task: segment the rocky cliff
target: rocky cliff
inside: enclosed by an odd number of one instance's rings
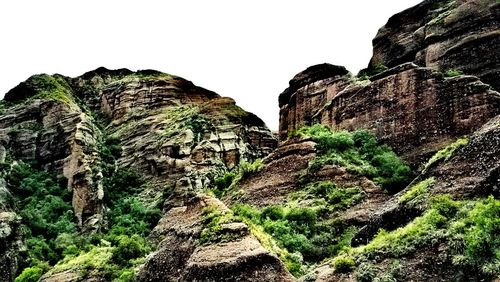
[[[499,28],[500,24],[500,6],[497,0],[473,0],[443,1],[429,0],[395,15],[390,18],[385,26],[380,29],[377,35],[373,40],[373,56],[370,62],[369,69],[377,68],[382,66],[393,67],[406,62],[413,62],[420,66],[444,72],[451,70],[459,70],[466,74],[477,76],[484,82],[491,85],[496,91],[500,90],[500,85],[498,81],[500,60],[498,52],[491,52],[497,48],[500,38]]]
[[[498,71],[500,64],[497,52],[491,52],[498,47],[499,5],[494,0],[484,1],[426,1],[391,17],[385,26],[381,28],[373,41],[374,51],[369,66],[355,78],[343,67],[326,64],[311,67],[291,79],[290,86],[280,96],[280,139],[284,140],[290,132],[306,125],[321,123],[333,128],[345,129],[366,128],[375,132],[380,139],[389,144],[414,166],[418,166],[428,156],[454,138],[471,133],[479,128],[484,122],[498,114]]]
[[[0,105],[0,281],[407,281],[495,281],[500,279],[500,240],[500,200],[500,113],[498,32],[499,4],[491,0],[453,1],[429,0],[391,17],[374,39],[374,55],[367,68],[354,77],[345,67],[328,64],[315,65],[294,76],[279,98],[280,116],[279,140],[258,117],[238,107],[232,99],[202,88],[183,78],[151,70],[140,71],[97,69],[74,78],[57,75],[34,75],[8,92]]]
[[[1,136],[1,160],[4,164],[3,175],[7,180],[1,201],[7,201],[7,195],[14,194],[12,201],[21,200],[26,194],[20,193],[25,182],[13,183],[9,179],[18,163],[30,165],[33,169],[45,171],[58,176],[61,187],[66,187],[71,194],[71,207],[76,220],[76,229],[82,232],[98,232],[110,228],[109,210],[113,206],[110,193],[119,193],[111,190],[110,178],[121,170],[132,171],[147,183],[139,188],[136,197],[146,207],[164,207],[168,210],[172,207],[182,206],[194,195],[210,185],[216,175],[233,168],[242,161],[252,161],[266,155],[276,147],[276,140],[260,119],[238,107],[233,100],[196,86],[190,82],[181,78],[153,71],[108,70],[101,68],[76,78],[70,78],[59,75],[35,75],[5,94],[0,120]],[[3,280],[11,281],[18,270],[19,253],[25,248],[14,234],[18,234],[19,217],[14,211],[26,212],[15,204],[2,206],[3,217],[2,226],[6,254],[2,263]],[[127,174],[116,177],[132,178]],[[81,276],[73,273],[66,277]],[[56,275],[54,279],[67,279]]]

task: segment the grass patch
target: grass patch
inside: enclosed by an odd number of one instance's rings
[[[461,71],[456,69],[449,69],[447,70],[443,73],[444,77],[454,77],[459,76],[465,74]]]
[[[350,257],[347,257],[341,256],[336,258],[335,258],[332,264],[333,264],[335,271],[335,272],[342,273],[347,273],[351,271],[354,267],[356,263],[355,262],[354,258]]]
[[[365,194],[360,188],[356,187],[345,188],[339,187],[334,183],[329,181],[320,181],[307,184],[305,188],[290,195],[290,200],[295,202],[300,206],[308,206],[317,210],[318,213],[322,215],[329,215],[335,212],[341,211],[353,206],[360,202],[365,198]]]
[[[38,75],[33,75],[24,82],[21,83],[6,94],[6,100],[17,103],[30,99],[47,99],[61,102],[71,107],[77,107],[72,92],[71,88],[64,77],[60,75],[54,75],[40,74]]]
[[[413,186],[405,193],[399,198],[399,202],[405,204],[413,203],[415,204],[424,202],[427,197],[429,193],[429,187],[433,185],[434,183],[434,178],[430,177],[418,183]]]
[[[260,171],[265,167],[261,159],[258,159],[251,163],[246,161],[241,161],[238,166],[238,167],[231,171],[226,171],[225,173],[214,178],[214,182],[212,186],[208,190],[208,192],[219,198],[222,198],[230,192],[233,193],[232,196],[237,196],[237,183]]]
[[[465,138],[460,138],[451,144],[447,146],[443,149],[438,151],[435,155],[431,157],[424,167],[423,172],[427,171],[433,166],[439,162],[446,161],[452,157],[455,151],[461,148],[466,146],[469,142],[469,138],[463,137]]]
[[[161,140],[179,138],[186,130],[190,129],[193,133],[195,142],[200,142],[203,138],[205,132],[211,129],[212,125],[208,117],[202,114],[197,106],[184,105],[174,107],[167,110],[164,115],[166,122],[164,125],[164,130],[161,136]]]
[[[356,258],[357,261],[366,261],[380,262],[388,258],[401,258],[413,254],[419,249],[444,244],[446,248],[441,248],[443,253],[453,257],[452,264],[457,267],[457,271],[471,274],[480,273],[486,277],[494,277],[500,274],[500,240],[497,235],[500,230],[500,201],[491,196],[483,199],[463,201],[455,201],[445,194],[432,198],[429,209],[421,216],[416,218],[407,225],[390,232],[382,230],[366,245],[345,251],[346,253]],[[363,276],[368,277],[370,272],[360,265],[357,272],[364,272]]]

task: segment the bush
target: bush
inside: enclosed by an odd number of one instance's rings
[[[19,276],[15,278],[14,282],[37,282],[46,270],[46,269],[43,268],[39,266],[32,266],[34,267],[29,267],[24,269]]]
[[[297,207],[291,208],[285,208],[277,205],[266,207],[261,211],[248,205],[237,205],[233,207],[234,213],[238,219],[243,221],[252,226],[257,226],[272,237],[280,248],[284,248],[291,253],[299,253],[307,262],[318,262],[325,258],[336,254],[349,244],[354,232],[342,225],[332,223],[324,224],[319,222],[317,214],[314,209]]]
[[[227,172],[221,176],[216,177],[214,180],[214,185],[215,187],[211,190],[215,195],[216,197],[220,198],[224,196],[228,189],[236,178],[236,174],[233,172]]]
[[[119,235],[127,235],[132,236],[134,233],[142,236],[147,236],[159,219],[161,214],[160,210],[156,208],[146,208],[142,202],[137,197],[129,197],[115,201],[109,214],[111,227],[108,234]]]
[[[496,200],[492,195],[488,198],[478,202],[468,211],[464,212],[461,219],[454,223],[451,228],[453,236],[451,240],[462,242],[464,247],[457,250],[454,261],[456,265],[477,269],[487,275],[494,276],[500,274],[499,266],[500,256],[500,240],[498,236],[500,233],[500,200]],[[460,260],[456,258],[460,256],[464,258]]]
[[[355,263],[354,259],[351,257],[338,257],[333,261],[333,265],[334,267],[336,272],[341,273],[347,273],[353,270]]]
[[[267,219],[274,220],[274,221],[283,219],[283,218],[285,214],[283,207],[282,207],[278,205],[273,205],[275,206],[269,206],[263,209],[261,216],[263,219]]]
[[[251,163],[244,161],[240,162],[238,169],[242,179],[248,178],[251,175],[260,171],[264,166],[262,160],[258,159]]]
[[[239,238],[239,234],[221,234],[222,224],[233,222],[234,218],[232,211],[225,211],[221,210],[217,207],[208,207],[203,210],[202,217],[202,221],[204,228],[201,233],[197,243],[201,244],[205,244],[219,242],[225,240],[230,240],[234,239],[233,235]]]
[[[458,210],[460,206],[459,202],[455,201],[448,195],[437,195],[431,199],[431,209],[435,211],[439,214],[445,217],[449,218],[453,218],[455,214]]]
[[[444,74],[445,77],[454,77],[458,76],[463,75],[463,72],[459,70],[455,69],[449,69],[445,71]]]
[[[311,161],[309,167],[309,173],[314,173],[321,169],[324,165],[337,165],[345,167],[349,172],[366,176],[381,185],[390,192],[396,192],[403,188],[409,181],[413,175],[410,168],[393,152],[391,148],[385,145],[379,145],[376,140],[375,136],[366,130],[359,130],[351,133],[346,131],[339,131],[333,132],[325,126],[319,125],[315,125],[310,127],[305,127],[297,131],[302,135],[309,136],[317,143],[316,148],[318,152],[316,158]]]
[[[140,257],[145,255],[148,249],[146,245],[145,239],[135,234],[131,236],[119,236],[118,243],[116,247],[112,252],[112,259],[116,264],[124,266],[131,266],[130,260]]]
[[[141,187],[146,184],[146,182],[143,177],[136,172],[129,169],[122,168],[114,171],[109,175],[105,175],[103,180],[105,200],[107,204],[113,204],[112,202],[137,193],[141,191]]]
[[[366,262],[362,262],[356,270],[356,277],[357,281],[362,282],[372,282],[376,274],[373,264]]]

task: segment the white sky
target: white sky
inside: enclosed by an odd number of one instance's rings
[[[258,115],[275,131],[278,127],[278,96],[288,85],[288,81],[297,73],[312,65],[325,62],[346,66],[353,74],[367,65],[372,53],[371,40],[391,15],[417,4],[420,0],[332,0],[286,1],[258,0],[246,1],[228,0],[200,1],[180,0],[176,1],[52,0],[8,0],[0,2],[0,96],[35,73],[59,73],[69,76],[77,76],[101,66],[109,68],[155,69],[183,77],[198,85],[235,99],[241,107]]]

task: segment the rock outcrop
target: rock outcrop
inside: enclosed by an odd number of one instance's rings
[[[102,219],[102,189],[100,180],[93,176],[99,173],[97,143],[100,133],[93,120],[74,100],[72,90],[65,82],[64,77],[52,77],[44,75],[32,77],[6,94],[5,101],[14,105],[5,110],[0,117],[0,136],[2,146],[11,159],[35,163],[39,167],[65,177],[67,181],[68,188],[73,191],[73,206],[80,225],[95,216]],[[54,88],[62,92],[51,98],[41,97]],[[25,97],[27,91],[31,93],[29,97]]]
[[[483,82],[491,85],[495,90],[500,91],[500,84],[498,78],[500,74],[500,55],[496,51],[500,43],[500,4],[494,0],[427,0],[417,5],[391,17],[373,40],[373,54],[369,68],[375,68],[381,65],[393,67],[406,62],[413,62],[420,66],[427,67],[444,72],[451,69],[459,70],[467,74],[478,76]]]
[[[320,123],[336,129],[344,129],[351,130],[363,128],[373,131],[381,141],[390,145],[410,163],[417,166],[450,141],[457,137],[469,134],[481,127],[485,122],[500,112],[500,94],[473,76],[461,76],[445,79],[442,74],[427,68],[420,68],[413,64],[404,64],[372,77],[372,82],[366,81],[348,83],[351,78],[347,76],[336,76],[308,84],[297,90],[291,95],[286,91],[281,95],[280,126],[280,138],[286,138],[287,133],[306,125]]]
[[[250,234],[247,226],[242,223],[226,223],[221,226],[220,236],[227,239],[209,244],[201,244],[197,242],[204,227],[203,216],[207,208],[217,209],[227,213],[227,209],[223,203],[215,199],[204,196],[196,196],[186,206],[174,208],[167,212],[153,232],[152,237],[161,240],[157,252],[150,255],[146,263],[139,273],[138,281],[258,281],[294,281],[293,277],[289,274],[284,265],[277,257],[263,248],[257,239]]]
[[[139,199],[150,207],[162,206],[166,196],[165,211],[173,207],[182,206],[194,195],[209,185],[216,175],[233,168],[242,160],[252,161],[265,156],[276,147],[277,141],[261,119],[237,106],[233,99],[221,97],[184,79],[154,71],[109,70],[101,68],[76,78],[69,78],[58,75],[35,75],[6,94],[0,118],[0,157],[2,162],[23,161],[67,179],[67,188],[72,191],[72,206],[81,232],[95,232],[106,227],[107,219],[102,167],[111,165],[115,170],[125,168],[134,170],[147,179],[150,184],[143,187]],[[5,255],[0,262],[5,277],[15,277],[17,263],[15,255],[19,240],[14,240],[14,223],[8,221],[5,230],[11,230],[5,243]],[[46,281],[71,279],[81,276],[77,270],[67,269],[62,273],[53,273],[44,277]],[[264,261],[279,264],[279,260],[272,256],[267,258],[259,242],[253,239],[250,252]],[[121,147],[115,163],[106,163],[105,149],[109,140]],[[5,188],[0,196],[0,206],[4,205],[9,190]],[[234,263],[224,268],[229,271],[238,265]],[[240,260],[254,259],[245,257]]]
[[[328,64],[315,65],[296,75],[279,97],[280,117],[279,142],[260,118],[238,107],[234,100],[197,86],[182,78],[152,70],[141,71],[97,69],[74,78],[57,75],[34,75],[7,93],[0,105],[0,281],[12,281],[19,275],[40,281],[335,281],[415,281],[482,280],[498,278],[498,220],[500,189],[500,52],[500,4],[492,0],[427,0],[390,18],[373,41],[374,54],[367,68],[354,77],[345,67]],[[298,130],[317,123],[336,130],[368,129],[352,133],[333,132],[320,126]],[[411,170],[386,144],[412,166]]]
[[[13,281],[18,271],[18,266],[22,258],[19,254],[26,250],[23,242],[23,235],[20,229],[21,219],[15,212],[9,212],[0,210],[0,257],[1,255],[0,264],[0,281]]]

